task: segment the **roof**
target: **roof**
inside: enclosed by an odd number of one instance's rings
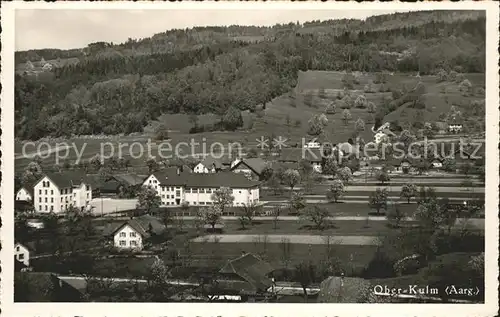
[[[389,136],[396,136],[396,134],[389,129],[385,128],[387,129],[384,129],[376,132],[378,133],[382,133]]]
[[[32,198],[34,197],[34,185],[36,184],[32,183],[28,183],[24,184],[21,188],[19,188],[18,192],[22,189],[24,189],[29,193]]]
[[[216,169],[221,169],[222,167],[222,163],[218,160],[212,157],[208,156],[206,157],[199,163],[208,168],[215,166]]]
[[[320,283],[320,290],[317,301],[323,303],[360,303],[365,302],[366,297],[371,289],[371,283],[365,279],[352,277],[339,277],[331,276]]]
[[[82,300],[82,293],[71,285],[59,278],[54,273],[30,272],[15,272],[15,283],[20,283],[30,288],[30,292],[19,294],[19,298],[15,299],[15,301],[28,302],[76,302]],[[18,297],[16,292],[15,297]]]
[[[136,174],[129,173],[127,174],[121,174],[113,175],[113,178],[117,181],[123,184],[125,184],[129,186],[133,186],[140,185],[144,182],[144,177],[140,176]]]
[[[29,267],[22,262],[17,259],[15,255],[14,257],[15,271],[18,272],[23,271],[21,270],[25,269]]]
[[[209,187],[213,188],[219,187],[242,188],[249,188],[258,186],[260,182],[249,180],[245,175],[238,173],[234,173],[227,171],[216,173],[211,173],[207,174],[201,173],[188,173],[186,172],[177,174],[177,172],[167,171],[163,171],[152,174],[157,178],[161,185],[172,186],[201,187]]]
[[[280,154],[277,160],[283,162],[298,162],[304,159],[313,162],[322,162],[322,156],[321,149],[313,149],[291,148],[285,148],[287,149],[282,149]]]
[[[165,225],[156,218],[150,215],[146,214],[129,220],[123,223],[118,225],[116,228],[109,233],[113,235],[122,228],[127,225],[131,227],[138,233],[142,236],[146,238],[150,237],[152,233],[158,235],[163,233],[166,229]]]
[[[57,187],[62,188],[72,187],[81,185],[82,183],[89,182],[85,174],[77,171],[67,171],[63,173],[46,172],[44,176],[49,178]],[[39,183],[43,177],[35,184],[35,185]]]
[[[260,175],[267,165],[266,161],[260,158],[247,158],[249,159],[244,159],[240,161],[231,168],[232,171],[242,164],[246,165],[249,168],[258,175]]]
[[[239,276],[249,283],[256,290],[264,291],[272,285],[272,280],[266,276],[274,270],[271,265],[252,254],[247,253],[237,258],[229,261],[219,272],[221,274],[235,274]]]

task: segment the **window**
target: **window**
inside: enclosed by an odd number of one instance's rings
[[[132,237],[136,237],[136,232],[130,232],[129,236]]]
[[[23,255],[22,253],[18,255],[18,259],[21,260],[25,259],[24,258],[24,253]]]
[[[86,196],[87,196],[88,199],[89,197],[89,193],[88,192]]]
[[[120,246],[126,246],[126,241],[124,240],[120,240],[119,243]]]
[[[63,205],[61,205],[61,210],[63,210]]]
[[[52,196],[51,198],[51,203],[53,203],[54,202],[54,198]]]
[[[53,212],[54,211],[54,207],[52,204],[50,207],[50,211]]]
[[[45,203],[47,203],[48,202],[48,198],[46,196],[45,198]]]
[[[241,194],[241,191],[238,191],[239,194]]]
[[[133,240],[131,242],[130,240],[130,245],[135,247],[136,245],[137,247],[137,241]]]
[[[39,192],[40,196],[42,194],[42,190],[40,188]]]
[[[39,202],[42,202],[42,198],[40,196],[39,198]]]
[[[54,192],[55,191],[51,190],[51,195],[55,194],[54,193]]]
[[[48,193],[48,190],[45,190],[45,195],[49,194]]]
[[[166,202],[166,205],[170,205],[170,202]]]
[[[86,190],[89,191],[90,190],[90,186],[88,185],[86,185]]]
[[[48,210],[48,206],[46,204],[45,206],[45,211],[47,211]]]
[[[180,197],[180,190],[177,190],[176,193],[176,197]]]
[[[61,202],[63,202],[63,197],[61,197]]]
[[[18,245],[16,248],[16,251],[20,251],[20,247]]]
[[[124,232],[120,232],[120,237],[126,237],[126,233]]]

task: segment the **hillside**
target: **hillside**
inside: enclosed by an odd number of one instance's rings
[[[465,73],[484,73],[484,52],[485,18],[480,12],[448,12],[434,11],[402,13],[375,17],[364,20],[342,20],[280,25],[265,27],[231,26],[172,30],[144,39],[128,41],[118,45],[111,43],[94,43],[80,50],[63,51],[55,50],[40,50],[16,53],[16,63],[20,65],[28,60],[35,64],[43,57],[45,61],[59,61],[52,70],[21,72],[16,78],[16,136],[22,139],[35,139],[46,136],[66,136],[86,134],[126,134],[143,131],[144,127],[164,114],[180,113],[191,114],[213,114],[220,119],[231,108],[254,111],[257,105],[268,105],[279,96],[292,90],[300,80],[299,71],[316,70],[322,71],[399,72],[411,72],[423,75],[436,73],[439,69],[454,70]],[[329,88],[312,85],[312,89]],[[75,61],[65,63],[65,59]]]

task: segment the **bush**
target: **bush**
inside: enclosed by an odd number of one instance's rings
[[[362,275],[366,278],[385,278],[392,277],[396,276],[394,269],[394,262],[378,247],[373,257],[365,268]]]

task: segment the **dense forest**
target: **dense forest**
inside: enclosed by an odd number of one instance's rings
[[[465,72],[485,72],[485,17],[479,12],[434,12],[401,13],[359,20],[315,21],[303,24],[293,23],[271,27],[218,27],[168,31],[143,40],[130,40],[122,44],[94,43],[81,50],[62,51],[54,50],[39,50],[27,52],[16,52],[16,62],[36,61],[40,57],[46,60],[78,57],[80,62],[57,67],[48,72],[34,72],[17,75],[15,80],[16,136],[23,139],[35,139],[45,136],[68,136],[74,134],[111,134],[141,132],[143,127],[163,113],[214,113],[221,116],[231,107],[252,110],[295,87],[298,70],[354,70],[372,72],[390,71],[436,73],[441,69]]]

